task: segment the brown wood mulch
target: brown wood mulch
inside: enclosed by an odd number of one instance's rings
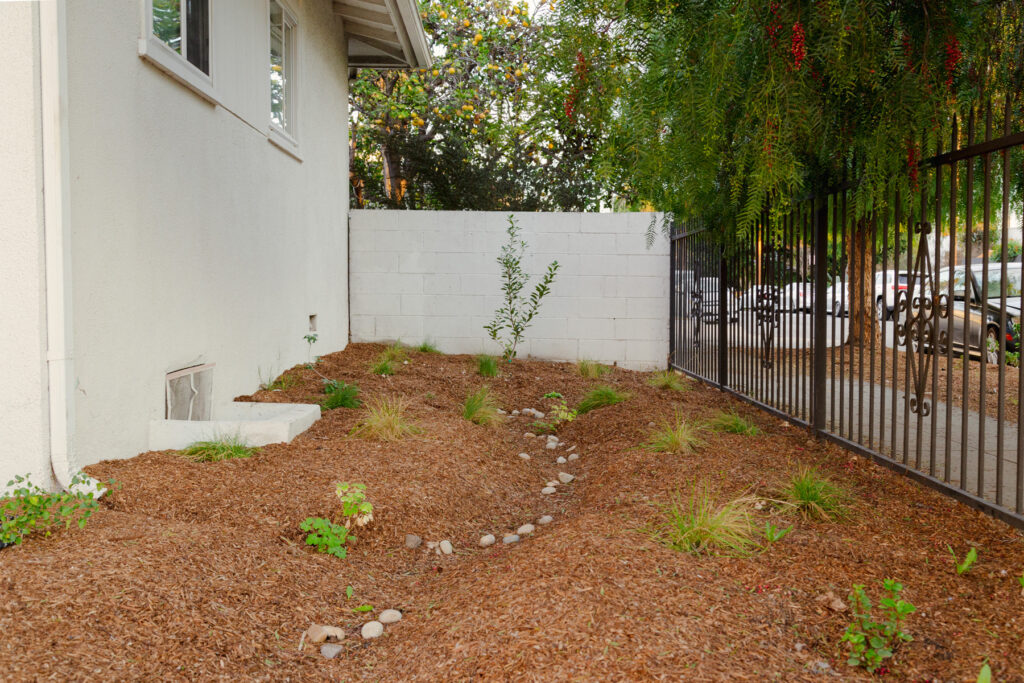
[[[541,395],[557,389],[573,404],[595,383],[608,382],[632,393],[630,401],[582,416],[559,432],[583,457],[559,467],[541,439],[525,440],[528,419],[513,418],[497,428],[477,427],[460,418],[459,403],[482,382],[470,357],[414,354],[393,378],[372,377],[366,368],[380,345],[355,345],[324,358],[319,369],[329,377],[359,382],[364,398],[389,393],[406,395],[423,434],[390,445],[347,437],[361,411],[336,409],[289,445],[268,446],[252,459],[199,465],[166,451],[91,466],[90,474],[122,483],[82,531],[60,532],[0,552],[0,679],[7,680],[753,680],[868,679],[847,664],[839,640],[851,617],[818,600],[829,591],[844,598],[854,583],[865,584],[876,599],[886,576],[902,580],[905,597],[919,608],[905,626],[915,640],[899,649],[889,680],[973,680],[987,658],[998,681],[1024,681],[1024,596],[1014,577],[1024,573],[1024,534],[1005,525],[705,387],[680,394],[649,388],[643,374],[617,370],[601,380],[583,380],[568,365],[519,360],[490,383],[507,408],[546,407]],[[657,518],[657,504],[704,481],[721,497],[770,489],[801,464],[817,464],[853,494],[852,517],[839,523],[807,522],[766,509],[757,521],[795,526],[791,534],[764,552],[747,558],[691,556],[658,545],[638,530]],[[315,553],[301,544],[300,520],[333,512],[333,481],[365,482],[377,518],[344,560]],[[762,426],[758,437],[707,433],[707,445],[694,456],[666,456],[636,447],[645,440],[648,422],[680,412],[698,420],[723,408],[733,408]],[[325,661],[313,647],[297,652],[301,632],[313,622],[344,626],[349,632],[340,658]],[[365,618],[351,609],[363,603],[404,610],[404,619],[376,641],[361,641],[356,631]],[[286,391],[258,393],[257,400],[314,401],[320,392],[320,379],[302,367],[291,370],[301,381]],[[456,554],[442,557],[403,547],[405,533],[454,541]],[[547,513],[556,520],[516,545],[502,546],[500,535]],[[969,574],[956,576],[946,544],[962,554],[975,545],[981,558]],[[579,479],[548,498],[539,489],[561,469],[576,473]],[[480,550],[476,540],[487,532],[499,536],[498,546]]]

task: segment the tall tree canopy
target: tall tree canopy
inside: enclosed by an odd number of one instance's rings
[[[608,139],[601,156],[601,167],[629,199],[648,202],[683,217],[698,215],[749,225],[770,197],[780,210],[789,198],[838,184],[857,164],[859,212],[895,185],[913,185],[917,162],[947,137],[950,119],[986,97],[1012,97],[1014,118],[1019,122],[1022,73],[1022,4],[996,0],[699,0],[566,0],[560,16],[560,35],[573,35],[589,73],[585,115],[607,127]]]
[[[431,69],[412,71],[361,70],[350,91],[353,205],[401,208],[505,210],[581,210],[595,208],[603,192],[591,165],[602,134],[569,106],[577,67],[554,29],[552,3],[542,0],[531,13],[526,3],[514,0],[423,0],[421,14],[436,61]]]

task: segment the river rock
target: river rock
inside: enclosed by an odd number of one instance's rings
[[[556,460],[557,465],[558,464],[564,464],[568,461],[567,460],[564,456],[559,456]]]
[[[506,534],[502,539],[504,544],[509,544],[518,542],[521,538],[517,535],[513,534]]]
[[[523,434],[524,438],[534,438],[535,436],[536,435],[530,432],[527,432]]]
[[[448,540],[442,540],[439,545],[441,552],[446,555],[449,555],[453,553],[453,548],[452,543]]]
[[[370,621],[362,626],[361,631],[362,638],[367,639],[373,639],[381,636],[384,632],[384,625],[378,621]]]
[[[557,489],[553,487],[549,486],[544,488],[541,491],[542,494],[548,495],[556,493]]]
[[[343,649],[341,645],[329,643],[326,643],[321,646],[320,651],[323,657],[327,659],[334,659],[341,653]]]
[[[550,441],[545,444],[545,448],[549,450],[553,450],[557,448],[559,443]]]
[[[578,460],[579,456],[577,453],[570,453],[568,457],[568,461],[573,461]]]
[[[549,515],[544,515],[537,520],[537,525],[545,525],[549,524],[553,521],[553,517]]]
[[[492,545],[496,542],[495,536],[491,534],[487,534],[482,536],[478,544],[482,547],[488,547]]]
[[[527,453],[523,452],[518,454],[518,457],[524,460],[525,461],[531,460],[531,456]]]
[[[534,525],[528,523],[519,527],[516,532],[517,535],[522,536],[532,533],[535,529]]]
[[[401,620],[403,615],[399,610],[393,609],[386,609],[378,616],[378,621],[383,624],[388,624],[395,623]]]
[[[405,544],[407,548],[414,549],[418,548],[422,543],[422,538],[416,535],[412,534],[406,534],[405,539]]]
[[[306,631],[306,636],[305,640],[312,644],[318,644],[326,641],[339,640],[344,639],[345,633],[341,628],[316,624],[312,624]]]
[[[563,472],[558,473],[558,478],[561,483],[566,484],[571,483],[575,478],[575,476],[571,474]]]

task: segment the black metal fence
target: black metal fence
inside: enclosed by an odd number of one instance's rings
[[[674,227],[671,243],[671,366],[721,388],[1020,527],[1024,527],[1024,382],[1018,381],[1022,271],[1020,260],[1024,133],[1010,134],[1011,111],[997,112],[1003,135],[994,137],[993,112],[990,106],[970,116],[964,131],[954,122],[949,133],[950,151],[939,150],[917,168],[913,197],[894,192],[871,211],[854,212],[854,185],[799,202],[781,217],[766,210],[752,228],[740,233],[696,222]]]

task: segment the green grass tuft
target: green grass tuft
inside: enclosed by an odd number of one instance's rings
[[[408,404],[404,397],[386,397],[372,399],[368,402],[366,416],[351,430],[350,436],[388,441],[396,441],[410,435],[416,434],[422,431],[419,427],[406,418],[406,412]]]
[[[805,518],[829,521],[835,518],[846,517],[848,496],[842,488],[812,467],[806,467],[796,472],[780,490],[779,495],[784,503],[793,507]]]
[[[247,446],[237,438],[231,438],[214,441],[203,441],[194,443],[181,451],[184,456],[196,462],[217,462],[226,460],[250,457],[258,452],[258,448]]]
[[[700,426],[682,419],[678,413],[674,421],[662,420],[661,424],[650,433],[650,440],[643,446],[651,451],[683,455],[692,453],[704,445],[704,441],[699,436]]]
[[[389,376],[394,374],[394,367],[391,360],[382,353],[371,365],[370,370],[372,374],[376,375]]]
[[[358,396],[360,390],[358,386],[354,384],[347,384],[341,381],[330,381],[325,383],[324,390],[326,396],[321,402],[321,406],[323,410],[333,410],[339,408],[350,408],[352,409],[361,407],[362,403]]]
[[[393,363],[401,363],[409,359],[408,348],[399,341],[397,341],[385,348],[378,358],[381,359],[385,359]]]
[[[735,434],[751,436],[759,435],[760,429],[752,422],[743,417],[734,411],[720,411],[718,415],[709,422],[710,425],[714,430]]]
[[[621,403],[629,398],[628,394],[621,392],[610,386],[600,386],[588,392],[579,405],[576,412],[581,415],[596,409]]]
[[[413,349],[419,353],[437,354],[441,354],[441,351],[428,339],[426,339]]]
[[[264,384],[262,388],[268,391],[281,390],[288,390],[298,385],[301,380],[302,379],[297,376],[286,373],[284,373],[268,384]]]
[[[690,387],[686,380],[680,374],[670,371],[660,371],[649,376],[646,381],[648,385],[658,389],[666,389],[679,392],[687,391]]]
[[[597,379],[611,372],[612,368],[606,365],[601,364],[594,361],[584,359],[577,362],[576,367],[578,374],[583,377],[589,379]]]
[[[497,360],[495,357],[487,355],[480,355],[476,357],[477,371],[478,374],[485,377],[496,377],[499,373],[499,369]]]
[[[720,504],[713,499],[706,484],[698,487],[687,501],[678,492],[671,502],[661,508],[663,522],[648,531],[654,539],[672,549],[693,554],[703,554],[740,556],[749,554],[756,546],[752,514],[755,498],[745,496]]]
[[[499,407],[486,385],[467,397],[463,405],[462,417],[478,425],[490,425],[501,421],[502,417],[497,411]]]

